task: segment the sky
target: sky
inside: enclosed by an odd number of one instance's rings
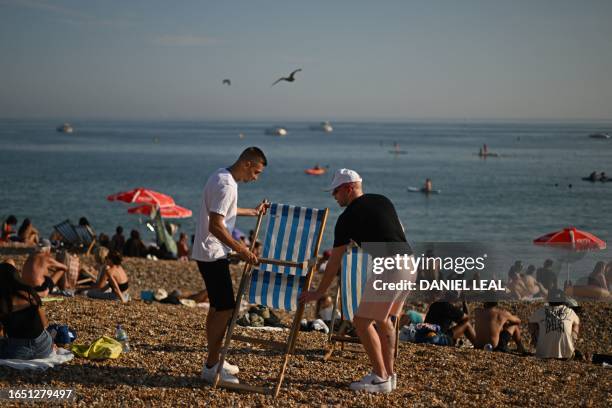
[[[587,120],[612,118],[612,1],[606,0],[474,0],[288,1],[256,0],[234,1],[88,1],[0,0],[0,118],[117,119],[201,120],[309,120],[530,119]],[[295,82],[269,86],[277,79],[300,67]],[[232,86],[222,85],[223,78],[231,78]]]

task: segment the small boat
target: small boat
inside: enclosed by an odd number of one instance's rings
[[[589,138],[598,139],[610,139],[612,138],[609,134],[603,133],[595,133],[589,135]]]
[[[323,121],[325,122],[321,122],[317,125],[312,125],[308,128],[313,131],[321,131],[326,133],[330,133],[333,131],[333,127],[329,121]]]
[[[286,136],[288,133],[286,129],[282,127],[276,127],[272,128],[268,128],[263,132],[267,135],[280,136]]]
[[[58,126],[56,129],[56,131],[63,133],[73,133],[74,131],[73,127],[68,123],[67,122],[62,125]]]
[[[317,176],[322,175],[326,173],[326,168],[315,166],[315,167],[304,170],[305,173],[309,175],[313,175]]]
[[[441,192],[441,190],[432,190],[428,191],[424,188],[412,187],[408,187],[408,192],[415,193],[422,193],[427,195],[430,194],[440,194]]]

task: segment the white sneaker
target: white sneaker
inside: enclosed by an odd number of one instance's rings
[[[208,368],[204,363],[201,374],[201,378],[206,382],[210,384],[214,383],[215,376],[217,371],[218,363],[213,366],[214,367]],[[221,381],[230,383],[239,384],[239,380],[231,374],[230,374],[225,368],[221,370],[220,379]]]
[[[226,360],[225,359],[223,367],[225,371],[226,371],[231,375],[235,375],[239,373],[239,367],[230,363]]]
[[[391,377],[384,379],[375,374],[371,372],[366,375],[359,381],[355,382],[352,382],[349,386],[350,389],[356,391],[363,391],[375,393],[379,392],[382,393],[388,393],[392,391],[392,384]]]
[[[392,390],[396,390],[397,388],[397,373],[393,373],[390,377],[391,381]]]

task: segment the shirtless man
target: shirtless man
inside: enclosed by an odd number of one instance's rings
[[[508,352],[508,344],[511,339],[517,344],[517,350],[523,354],[525,350],[521,342],[521,335],[519,326],[521,321],[518,317],[507,311],[497,306],[497,302],[485,302],[483,308],[479,308],[475,310],[475,327],[476,337],[474,345],[477,348],[483,348],[487,344],[491,344],[494,350],[499,351]]]
[[[67,266],[55,260],[51,255],[51,243],[46,239],[42,241],[42,245],[36,248],[35,252],[30,255],[23,266],[22,274],[22,278],[25,283],[33,287],[38,293],[40,297],[46,297],[67,270]]]

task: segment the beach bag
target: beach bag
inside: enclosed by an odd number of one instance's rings
[[[52,324],[48,326],[47,330],[52,338],[55,344],[59,345],[70,344],[76,340],[77,336],[76,331],[67,325]]]
[[[102,336],[89,345],[72,345],[70,349],[77,356],[94,360],[111,359],[115,359],[119,357],[122,351],[122,344],[113,338],[106,336]]]
[[[415,326],[414,343],[425,343],[436,344],[437,338],[442,334],[440,326],[435,324],[425,323],[420,323]]]

